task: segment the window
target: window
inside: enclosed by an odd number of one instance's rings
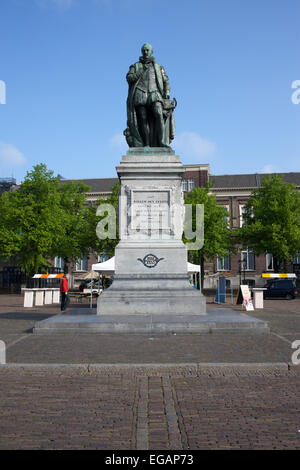
[[[270,271],[274,270],[273,259],[273,255],[269,253],[267,253],[266,256],[266,270]]]
[[[297,256],[293,258],[293,264],[300,264],[300,252],[297,252]]]
[[[242,227],[244,222],[243,216],[245,211],[245,204],[241,205],[239,205],[239,213],[240,227]]]
[[[195,185],[194,179],[188,179],[188,191],[192,191],[190,190],[194,189]]]
[[[62,257],[60,257],[56,256],[54,262],[54,267],[57,268],[61,268],[59,269],[64,270],[64,261]]]
[[[76,266],[76,271],[87,271],[87,258],[85,255],[83,258],[79,258],[77,261]]]
[[[229,227],[230,229],[230,215],[225,215],[227,216],[224,216],[224,220],[226,221],[228,229]],[[224,207],[227,211],[230,214],[230,206],[228,205],[222,205],[222,207]]]
[[[230,270],[230,257],[228,256],[221,258],[218,257],[217,260],[217,270],[220,271],[226,271]]]
[[[244,271],[251,270],[255,270],[255,258],[254,253],[252,248],[248,248],[247,246],[241,253],[241,270]]]
[[[184,180],[183,178],[182,183],[182,188],[183,192],[187,192],[187,186],[188,188],[187,184],[187,180]]]
[[[182,182],[182,188],[183,192],[188,192],[195,188],[195,183],[194,179],[189,179],[187,180],[183,179]]]
[[[102,254],[98,254],[98,263],[102,263],[108,260],[109,258],[110,260],[110,256],[104,253],[100,253]]]

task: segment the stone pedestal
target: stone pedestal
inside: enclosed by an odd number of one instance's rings
[[[184,170],[179,158],[171,149],[136,148],[128,151],[117,168],[121,184],[119,204],[119,224],[120,242],[115,249],[115,274],[112,286],[98,297],[97,315],[185,315],[206,315],[205,297],[190,285],[187,270],[187,250],[181,239],[183,230],[184,214],[184,207],[181,178]]]

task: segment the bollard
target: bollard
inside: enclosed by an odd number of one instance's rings
[[[6,345],[4,341],[0,340],[0,364],[6,364]]]

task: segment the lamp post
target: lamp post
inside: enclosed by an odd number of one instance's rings
[[[239,274],[240,280],[239,284],[241,285],[241,281],[242,283],[241,278],[241,266],[242,260],[240,260],[242,259],[238,260],[239,266]]]
[[[237,262],[239,263],[239,267],[240,283],[241,286],[242,282],[242,269],[244,274],[243,284],[245,284],[245,273],[247,262],[245,259],[241,259]]]
[[[246,280],[245,279],[245,274],[247,263],[247,261],[245,260],[243,260],[243,265],[244,279],[244,283],[243,281],[244,285]]]

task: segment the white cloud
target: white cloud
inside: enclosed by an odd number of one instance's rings
[[[175,138],[171,145],[175,152],[179,155],[187,162],[194,162],[201,163],[205,163],[212,157],[213,157],[216,151],[216,145],[212,142],[203,138],[196,133],[187,131],[180,134]],[[129,149],[124,136],[121,132],[113,135],[109,140],[109,146],[124,154]],[[206,161],[202,162],[204,158]]]
[[[44,7],[53,6],[63,10],[66,10],[70,8],[74,5],[76,0],[36,0],[37,5],[41,7]]]
[[[206,159],[206,162],[215,155],[216,149],[215,143],[204,138],[194,132],[189,131],[185,131],[176,136],[172,145],[172,146],[179,155],[188,162],[196,161],[201,164],[201,160]]]
[[[260,173],[277,173],[279,172],[278,167],[277,169],[274,165],[270,164],[266,164],[260,171]]]
[[[5,143],[0,141],[0,164],[4,166],[13,168],[14,167],[21,166],[27,163],[25,156],[15,147],[13,145]]]
[[[121,133],[115,133],[109,140],[109,145],[119,151],[124,153],[125,152],[128,150],[128,146],[126,142],[125,136]]]

